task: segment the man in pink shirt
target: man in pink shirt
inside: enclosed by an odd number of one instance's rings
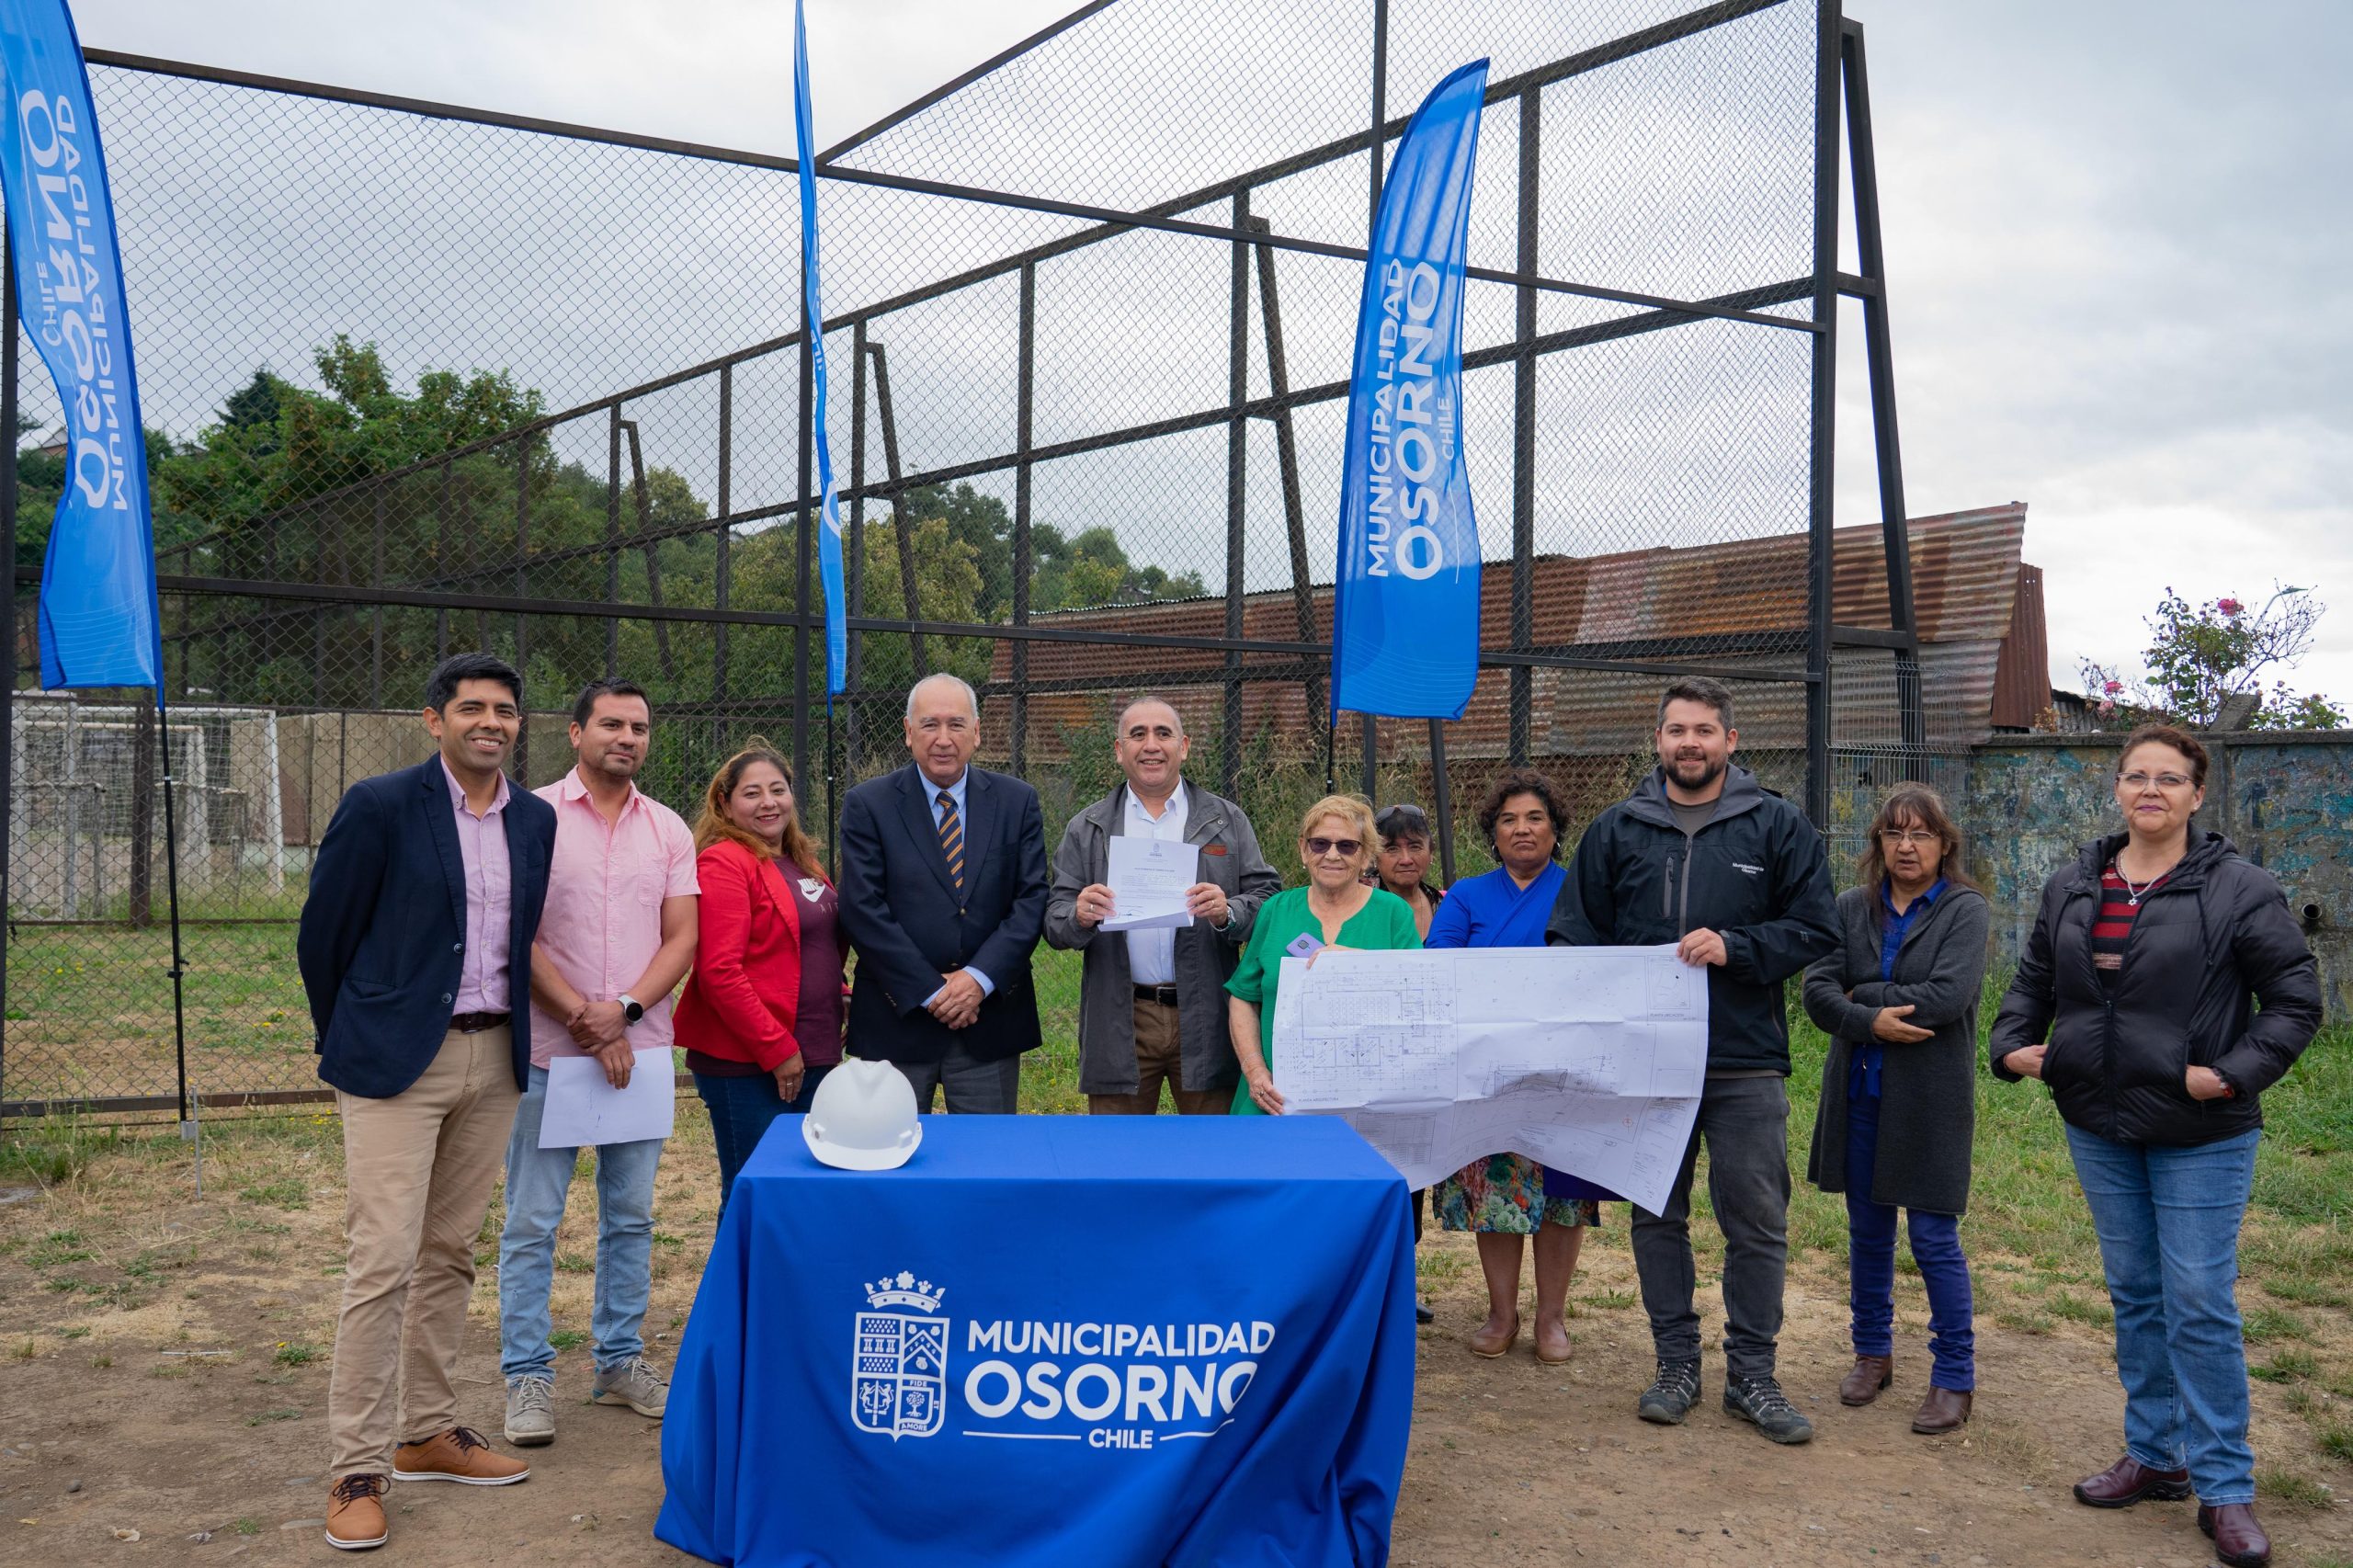
[[[693,836],[677,814],[634,788],[650,744],[651,704],[635,683],[608,678],[587,686],[575,703],[569,736],[576,756],[575,769],[535,793],[554,808],[557,823],[545,909],[531,954],[531,1065],[507,1150],[505,1223],[500,1248],[501,1354],[507,1395],[505,1436],[518,1446],[545,1445],[554,1437],[550,1297],[557,1239],[578,1154],[574,1147],[540,1147],[550,1062],[557,1056],[594,1056],[615,1088],[641,1071],[671,1078],[672,997],[696,950],[698,890]],[[659,1420],[666,1405],[666,1379],[643,1354],[642,1328],[650,1296],[654,1190],[662,1139],[600,1146],[596,1162],[599,1227],[591,1327],[596,1371],[589,1398]]]

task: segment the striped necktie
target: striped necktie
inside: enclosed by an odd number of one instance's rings
[[[938,831],[940,846],[952,881],[959,893],[962,892],[964,882],[964,856],[963,831],[953,796],[943,789],[936,798],[941,811]]]

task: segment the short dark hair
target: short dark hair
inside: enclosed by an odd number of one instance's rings
[[[1375,830],[1385,845],[1388,841],[1402,835],[1410,835],[1427,840],[1432,836],[1427,812],[1418,804],[1401,802],[1382,808],[1375,816]]]
[[[506,685],[519,710],[522,704],[521,677],[512,666],[494,655],[481,653],[454,654],[438,663],[428,676],[425,695],[425,707],[438,713],[444,710],[461,683],[470,680],[491,680]]]
[[[1705,704],[1714,709],[1722,726],[1728,731],[1734,728],[1732,694],[1725,685],[1710,677],[1696,676],[1688,676],[1677,679],[1667,687],[1661,696],[1658,711],[1658,724],[1663,726],[1668,704],[1677,700]]]
[[[1538,796],[1555,828],[1554,859],[1559,857],[1567,823],[1566,810],[1552,781],[1541,773],[1530,768],[1515,768],[1499,775],[1491,785],[1477,813],[1477,821],[1492,852],[1499,854],[1495,843],[1495,824],[1506,802],[1518,795],[1530,794]]]
[[[2210,759],[2208,750],[2195,737],[2177,726],[2163,723],[2150,723],[2139,726],[2129,734],[2118,755],[2116,773],[2120,778],[2127,760],[2134,750],[2146,744],[2164,744],[2177,752],[2190,763],[2194,788],[2201,790],[2205,787]]]
[[[589,683],[583,688],[574,705],[571,722],[585,727],[599,698],[607,696],[622,697],[636,697],[647,704],[649,722],[652,714],[651,699],[641,686],[624,677],[605,677]]]

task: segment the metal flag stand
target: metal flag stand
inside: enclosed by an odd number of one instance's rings
[[[165,667],[159,656],[154,697],[156,705],[165,822],[167,909],[171,943],[170,976],[173,992],[174,1031],[181,1135],[194,1145],[196,1199],[202,1199],[202,1161],[200,1115],[198,1096],[189,1089],[185,1031],[184,983],[185,969],[177,885],[177,850],[175,776],[167,706],[164,691]]]

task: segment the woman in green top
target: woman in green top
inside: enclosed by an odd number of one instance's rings
[[[1402,898],[1361,881],[1378,842],[1370,804],[1358,796],[1333,795],[1315,802],[1302,821],[1298,849],[1311,879],[1306,886],[1278,892],[1262,904],[1235,971],[1228,982],[1230,1033],[1243,1075],[1233,1103],[1233,1114],[1280,1114],[1284,1106],[1270,1072],[1274,1012],[1281,960],[1303,934],[1319,947],[1371,949],[1418,949],[1422,944],[1413,910]]]

